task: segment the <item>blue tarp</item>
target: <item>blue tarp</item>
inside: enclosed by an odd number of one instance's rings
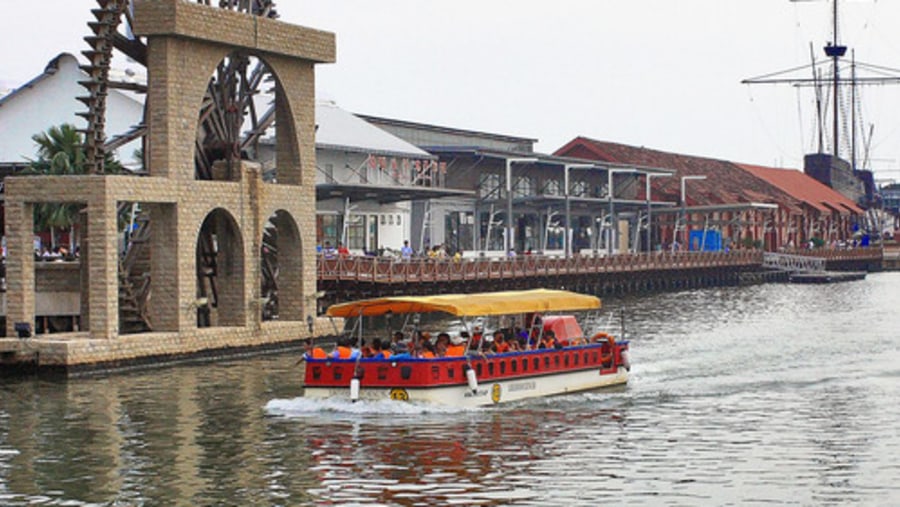
[[[722,239],[720,231],[709,230],[705,231],[701,230],[691,230],[689,238],[689,250],[694,251],[722,251]]]

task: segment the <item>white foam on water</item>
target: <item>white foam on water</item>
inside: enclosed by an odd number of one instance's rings
[[[361,400],[354,403],[348,400],[334,399],[314,399],[301,397],[290,399],[274,399],[269,401],[265,407],[266,412],[273,415],[291,418],[314,417],[326,415],[337,415],[398,416],[437,414],[459,414],[477,412],[479,409],[474,409],[387,400],[375,401]]]

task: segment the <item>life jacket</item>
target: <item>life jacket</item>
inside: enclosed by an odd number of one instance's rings
[[[435,358],[435,357],[434,353],[429,350],[423,350],[419,356],[420,358],[431,359]]]
[[[338,358],[347,359],[351,358],[352,354],[352,350],[350,347],[342,346],[338,346],[336,350],[336,354]]]
[[[323,349],[319,347],[314,347],[309,354],[310,357],[316,359],[323,359],[327,358],[327,354]]]
[[[445,357],[454,357],[465,356],[466,348],[465,344],[456,345],[455,344],[448,345],[446,350]]]
[[[497,353],[502,353],[509,352],[510,350],[510,345],[505,341],[501,342],[495,342],[495,348]]]

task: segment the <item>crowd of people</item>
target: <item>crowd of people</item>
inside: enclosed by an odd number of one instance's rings
[[[306,357],[320,359],[330,358],[341,359],[393,359],[412,358],[429,359],[447,357],[462,357],[469,355],[499,354],[526,350],[543,349],[559,349],[569,346],[583,345],[588,341],[583,338],[558,340],[553,330],[535,331],[529,332],[520,328],[499,330],[486,334],[476,327],[471,334],[467,331],[452,334],[448,332],[440,332],[434,337],[427,331],[418,331],[412,336],[407,336],[401,331],[395,331],[389,339],[376,338],[360,342],[348,336],[340,338],[332,351],[328,352],[319,347],[313,347],[311,341],[307,341]]]

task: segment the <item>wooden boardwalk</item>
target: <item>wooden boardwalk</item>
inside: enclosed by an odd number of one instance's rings
[[[389,258],[361,257],[348,257],[319,260],[317,265],[319,282],[338,281],[381,284],[422,284],[463,281],[476,281],[578,276],[656,271],[746,267],[762,266],[762,252],[754,251],[727,252],[688,252],[641,254],[623,254],[608,256],[575,256],[568,258],[533,256],[494,259],[484,258],[455,261],[451,259],[416,259],[404,260]]]
[[[457,261],[450,259],[408,259],[360,257],[319,258],[317,264],[318,289],[326,293],[319,303],[323,307],[335,302],[394,294],[419,294],[521,289],[538,287],[561,288],[600,295],[756,283],[762,280],[787,280],[787,276],[776,278],[755,276],[773,271],[764,267],[763,252],[752,249],[728,252],[656,252],[649,254],[621,254],[610,256],[574,256],[570,258],[535,256],[520,256],[512,258],[480,258]],[[795,255],[807,255],[825,259],[825,265],[830,269],[863,271],[882,262],[879,249],[820,250],[791,252]]]

